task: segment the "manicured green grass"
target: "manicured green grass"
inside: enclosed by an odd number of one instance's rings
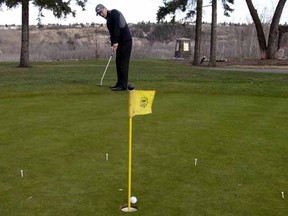
[[[270,74],[215,71],[211,69],[190,67],[192,65],[162,60],[131,61],[130,72],[130,81],[135,84],[136,89],[155,89],[156,93],[152,115],[133,117],[133,149],[132,192],[138,199],[139,210],[132,214],[146,216],[175,215],[188,216],[192,215],[209,216],[275,215],[286,216],[288,211],[288,146],[288,74]],[[106,216],[126,215],[119,208],[127,202],[128,130],[127,92],[111,92],[107,87],[115,83],[114,61],[111,63],[102,87],[96,86],[100,79],[106,64],[107,60],[93,61],[33,63],[31,68],[23,69],[16,67],[17,63],[0,63],[0,215],[6,216],[61,216],[65,215],[74,216]],[[280,198],[283,190],[287,195],[287,199]],[[105,153],[109,153],[109,161],[105,160]],[[20,177],[20,170],[24,170],[24,177]]]

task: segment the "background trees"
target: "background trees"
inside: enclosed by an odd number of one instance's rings
[[[192,20],[196,17],[196,24],[197,30],[193,30],[193,34],[185,35],[186,37],[195,39],[194,55],[195,57],[193,63],[195,64],[199,64],[199,58],[202,58],[201,52],[208,57],[210,52],[210,64],[211,66],[215,65],[216,57],[216,53],[218,58],[220,53],[216,50],[222,50],[224,54],[225,45],[221,42],[225,39],[220,37],[218,31],[222,31],[220,25],[217,26],[217,3],[221,5],[225,10],[225,14],[229,15],[232,10],[230,6],[234,1],[232,0],[221,0],[221,2],[215,0],[211,0],[212,8],[212,17],[211,32],[203,36],[203,28],[207,28],[210,24],[206,26],[201,26],[202,22],[202,15],[195,16],[197,13],[202,14],[202,8],[208,5],[203,5],[204,0],[164,0],[164,6],[159,7],[157,15],[158,21],[162,21],[169,13],[174,15],[171,20],[171,23],[176,23],[175,12],[179,10],[186,13],[186,18]],[[268,23],[262,20],[261,19],[261,13],[259,18],[258,13],[253,4],[253,0],[247,0],[242,3],[246,3],[250,12],[253,21],[250,32],[248,33],[241,31],[241,34],[235,36],[247,42],[247,37],[253,37],[253,41],[248,39],[251,42],[249,48],[250,51],[248,56],[243,54],[242,57],[247,57],[252,56],[253,52],[256,53],[254,48],[256,47],[257,51],[257,58],[263,59],[268,58],[272,59],[276,57],[278,46],[279,22],[285,5],[287,0],[281,0],[275,1],[277,6],[270,21]],[[29,62],[29,3],[38,6],[40,12],[39,15],[40,19],[42,15],[42,9],[52,10],[56,17],[64,17],[70,13],[75,17],[75,13],[71,8],[69,4],[73,2],[72,0],[67,2],[52,0],[0,0],[0,7],[3,4],[10,8],[20,5],[22,6],[22,38],[20,63],[19,66],[23,67],[27,67]],[[84,9],[84,7],[86,0],[79,1],[75,0],[76,4]],[[239,45],[239,54],[241,54],[244,47]],[[225,56],[228,58],[233,56],[233,54]],[[170,27],[162,26],[163,30]],[[210,43],[210,50],[206,49]],[[162,36],[165,39],[167,35]],[[254,37],[256,33],[257,38]],[[212,37],[208,39],[209,35]],[[202,49],[204,45],[206,48]],[[194,34],[196,32],[196,37]]]
[[[202,12],[203,0],[197,0],[196,15],[196,26],[195,39],[194,56],[193,64],[195,65],[199,65],[200,64],[201,52],[201,43],[202,25]]]
[[[20,62],[19,66],[22,67],[28,67],[29,65],[29,4],[30,0],[0,0],[0,6],[5,5],[9,8],[17,7],[18,5],[22,5],[22,32],[21,47]],[[72,1],[54,0],[31,0],[32,4],[38,7],[39,7],[39,13],[40,19],[42,15],[43,17],[42,11],[43,9],[52,10],[55,17],[59,18],[64,17],[65,17],[69,14],[76,15],[75,11],[73,11],[70,5]],[[75,0],[77,6],[80,6],[84,11],[85,9],[85,5],[87,1],[88,0]]]
[[[279,31],[278,29],[281,16],[285,5],[287,0],[278,0],[277,6],[274,13],[270,26],[270,30],[268,36],[268,41],[266,39],[262,24],[257,11],[254,6],[252,0],[245,0],[254,23],[256,29],[260,52],[260,59],[275,59],[277,54],[278,44]],[[201,46],[201,31],[202,17],[203,0],[188,0],[184,1],[178,0],[172,0],[163,4],[165,6],[160,7],[157,13],[157,17],[158,21],[165,18],[169,14],[175,14],[176,9],[181,9],[181,11],[185,11],[189,10],[187,14],[194,16],[196,12],[191,13],[191,6],[197,2],[197,6],[196,8],[197,13],[196,18],[196,32],[195,41],[194,58],[193,62],[195,65],[199,64],[200,52],[202,51],[198,48]],[[210,62],[211,67],[216,64],[217,40],[217,0],[211,0],[212,6],[212,18],[211,33],[211,37]],[[234,0],[221,0],[222,5],[225,11],[223,12],[228,17],[233,10],[229,5],[234,4]],[[173,18],[175,23],[175,15]]]
[[[267,44],[263,28],[263,26],[260,20],[258,13],[253,4],[252,0],[246,0],[247,5],[249,9],[251,16],[254,22],[257,33],[257,35],[260,51],[260,58],[263,59],[275,59],[277,50],[278,48],[278,38],[279,32],[278,28],[283,9],[285,5],[287,0],[279,0],[270,25],[270,29],[268,37],[268,44]]]
[[[157,15],[157,19],[159,23],[163,19],[170,14],[174,14],[174,15],[171,21],[175,23],[175,13],[177,9],[179,9],[184,12],[184,11],[188,10],[186,18],[190,18],[196,14],[196,28],[195,41],[194,56],[193,65],[200,65],[201,51],[201,40],[202,22],[202,18],[203,0],[172,0],[168,2],[164,1],[164,6],[160,6]],[[210,65],[212,66],[216,65],[217,39],[216,34],[217,36],[216,26],[217,28],[217,0],[212,0],[212,19],[211,34]],[[233,10],[229,5],[234,4],[234,0],[221,0],[222,5],[224,9],[224,16],[230,16],[230,14]],[[195,9],[191,9],[191,6],[195,5],[195,1],[197,5]]]

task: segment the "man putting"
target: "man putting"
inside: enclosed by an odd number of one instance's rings
[[[110,35],[111,46],[112,52],[116,52],[116,58],[117,82],[115,85],[110,87],[112,91],[122,91],[127,90],[129,65],[132,47],[132,37],[129,28],[125,19],[121,12],[115,9],[111,10],[107,10],[106,6],[99,4],[95,7],[96,15],[99,15],[107,20],[107,27],[109,31]]]

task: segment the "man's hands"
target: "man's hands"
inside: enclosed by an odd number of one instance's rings
[[[118,47],[118,43],[116,43],[112,45],[111,48],[113,52],[117,52],[116,51]]]

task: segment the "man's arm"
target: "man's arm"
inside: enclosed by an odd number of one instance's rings
[[[112,25],[111,38],[111,47],[113,51],[116,51],[118,47],[118,43],[120,32],[120,15],[118,11],[116,10],[112,10],[111,13],[111,17],[110,17]]]

